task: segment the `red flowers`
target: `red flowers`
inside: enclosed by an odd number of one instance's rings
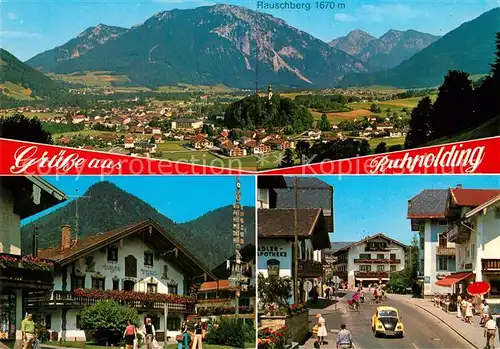
[[[199,314],[205,316],[217,315],[228,314],[235,314],[236,307],[210,307],[212,308],[200,309],[198,311]],[[244,306],[240,306],[239,309],[239,313],[242,314],[246,314],[253,313],[253,309],[252,307]]]
[[[0,269],[7,268],[23,268],[33,270],[38,270],[49,271],[53,266],[55,264],[49,261],[38,258],[28,255],[21,257],[16,257],[8,255],[0,255]]]
[[[272,349],[285,348],[288,340],[287,337],[286,326],[282,326],[279,330],[273,331],[269,328],[266,328],[259,332],[258,337],[258,349]]]
[[[163,302],[177,304],[192,304],[196,303],[196,298],[178,295],[155,293],[143,293],[130,291],[110,290],[78,289],[74,291],[75,296],[80,297],[115,300],[133,301],[154,302]]]

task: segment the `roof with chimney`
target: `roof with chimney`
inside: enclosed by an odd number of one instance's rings
[[[175,264],[188,275],[195,275],[206,274],[209,279],[217,280],[217,277],[202,263],[197,258],[184,248],[182,244],[169,234],[160,226],[155,221],[149,220],[121,227],[110,231],[97,234],[76,240],[74,239],[69,239],[67,246],[63,246],[64,242],[68,240],[64,237],[64,227],[63,225],[62,240],[60,245],[38,251],[38,257],[52,260],[63,266],[70,263],[109,245],[119,242],[123,239],[134,236],[139,237],[149,246],[154,246],[154,250],[158,253],[169,252],[162,256]],[[174,250],[176,253],[169,253]]]
[[[428,189],[423,191],[408,201],[408,205],[407,218],[412,219],[424,218],[433,219],[447,218],[449,209],[453,207],[477,207],[500,195],[500,189],[469,189],[463,188],[460,184],[456,188],[442,189]]]

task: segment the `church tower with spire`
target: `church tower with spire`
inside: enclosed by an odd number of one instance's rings
[[[270,84],[268,87],[268,100],[272,100],[271,99],[273,95],[272,88]]]

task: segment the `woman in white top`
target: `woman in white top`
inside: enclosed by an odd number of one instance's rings
[[[317,314],[316,316],[318,323],[318,335],[317,333],[319,344],[322,345],[327,335],[326,323],[324,318],[323,318],[321,314]]]
[[[472,300],[470,298],[467,300],[466,307],[466,316],[467,322],[472,324],[473,310]]]

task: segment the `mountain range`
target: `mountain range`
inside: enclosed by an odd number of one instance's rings
[[[391,68],[396,66],[402,62],[428,46],[441,37],[412,30],[400,31],[391,29],[379,38],[377,38],[361,30],[357,29],[350,32],[347,36],[338,38],[328,43],[332,47],[337,48],[357,58],[366,64],[367,68],[373,71]]]
[[[312,86],[333,86],[345,73],[367,72],[361,61],[304,32],[290,26],[281,19],[242,7],[227,5],[215,5],[191,9],[166,11],[156,14],[144,22],[129,29],[100,26],[96,40],[95,32],[97,27],[88,29],[77,37],[64,45],[37,55],[25,63],[42,71],[64,74],[91,71],[107,71],[126,75],[134,84],[152,87],[182,83],[213,85],[218,83],[233,87],[247,88],[255,86],[256,68],[260,80],[275,86],[299,87]]]
[[[410,30],[402,31],[390,30],[379,38],[357,29],[345,36],[326,43],[289,25],[281,19],[242,7],[221,4],[190,9],[166,11],[155,14],[143,23],[128,29],[101,24],[89,28],[63,45],[36,55],[25,63],[42,72],[65,74],[99,71],[129,77],[123,84],[153,87],[183,83],[206,85],[222,84],[230,87],[252,88],[256,85],[272,85],[276,87],[317,88],[380,85],[407,88],[431,87],[440,84],[445,74],[452,69],[462,70],[472,74],[487,74],[495,51],[495,33],[500,31],[500,8],[493,9],[441,37]],[[10,81],[30,88],[35,95],[43,96],[58,88],[53,81],[24,65],[13,56],[2,50],[2,73],[0,82]]]
[[[75,222],[76,203],[78,199],[78,237],[85,237],[108,231],[120,227],[150,219],[155,221],[180,242],[211,269],[218,265],[234,253],[234,247],[232,233],[232,220],[233,210],[232,205],[219,208],[186,223],[178,224],[145,202],[107,181],[103,181],[93,185],[85,192],[84,197],[73,200],[62,207],[22,227],[21,233],[22,241],[22,250],[28,253],[32,253],[33,233],[34,227],[38,227],[39,235],[39,248],[44,248],[60,244],[60,228],[62,224],[69,224],[75,233]],[[246,236],[244,241],[248,244],[255,244],[255,207],[244,207]]]
[[[484,13],[473,20],[465,23],[442,37],[397,66],[387,70],[365,74],[354,74],[345,76],[340,85],[342,87],[380,85],[407,88],[432,87],[440,84],[449,70],[461,70],[471,74],[486,74],[490,72],[490,64],[494,61],[495,43],[495,34],[500,31],[500,8],[496,8]]]

